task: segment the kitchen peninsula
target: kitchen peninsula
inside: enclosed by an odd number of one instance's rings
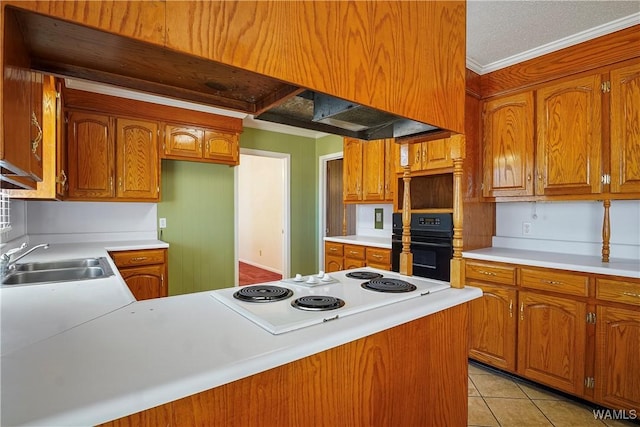
[[[135,414],[118,421],[118,425],[191,425],[199,423],[233,425],[298,425],[312,422],[316,425],[439,425],[466,425],[467,365],[467,302],[482,295],[478,289],[467,287],[463,289],[443,289],[425,296],[391,304],[279,335],[273,335],[222,304],[206,292],[134,302],[122,301],[122,306],[62,331],[15,348],[2,354],[2,425],[93,425]],[[21,291],[33,293],[33,298],[44,302],[53,289],[48,285],[33,285]],[[109,282],[115,287],[126,286],[117,273]],[[48,260],[57,253],[55,244],[46,255]],[[63,309],[69,313],[79,309],[71,303]],[[76,286],[71,282],[58,284],[58,292],[65,286]],[[38,315],[24,311],[24,320]],[[40,260],[35,252],[27,261]],[[5,287],[1,293],[13,291]]]

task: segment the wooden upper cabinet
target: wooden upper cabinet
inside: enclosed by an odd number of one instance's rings
[[[198,159],[202,157],[202,143],[204,136],[204,131],[197,128],[171,125],[167,125],[165,129],[164,158],[182,157]]]
[[[483,109],[484,135],[484,162],[483,193],[484,197],[509,196],[528,196],[534,193],[533,177],[534,159],[534,99],[532,91],[519,94],[495,99],[485,103]]]
[[[204,131],[204,146],[203,157],[221,163],[225,163],[231,165],[237,165],[239,162],[239,141],[238,134],[234,134],[210,130]]]
[[[105,115],[73,111],[69,114],[68,125],[68,151],[69,187],[68,194],[69,198],[92,199],[112,198],[114,194],[113,188],[114,164],[114,139],[110,117]]]
[[[385,181],[384,200],[393,200],[394,198],[395,185],[394,181],[396,178],[396,168],[399,163],[399,144],[396,144],[394,138],[385,139],[385,153],[384,155],[385,159],[384,163],[385,167],[384,176],[385,174]]]
[[[350,138],[344,138],[343,149],[343,197],[344,201],[358,201],[362,200],[362,183],[363,175],[362,171],[363,151],[363,141],[358,139]]]
[[[157,137],[158,133],[158,124],[154,122],[117,118],[116,122],[117,132],[116,144],[117,186],[117,197],[121,198],[158,200],[159,196],[159,162]]]
[[[611,108],[610,112],[611,122],[611,166],[610,170],[611,180],[610,192],[615,193],[640,193],[640,63],[611,70]]]
[[[537,159],[536,195],[551,195],[592,194],[601,192],[601,159],[602,155],[601,118],[602,93],[600,88],[601,80],[600,75],[593,75],[543,87],[537,91]]]
[[[385,139],[376,140],[363,142],[362,147],[362,153],[363,157],[362,166],[363,181],[362,188],[362,200],[373,201],[379,200],[380,201],[384,200],[385,194]]]
[[[163,154],[162,158],[188,160],[235,165],[239,164],[239,136],[237,132],[231,131],[227,132],[216,130],[187,126],[168,124],[165,128],[165,138]]]
[[[566,298],[561,298],[520,290],[519,295],[518,355],[517,372],[527,378],[579,396],[583,395],[585,374],[586,328],[586,303]]]
[[[449,138],[420,142],[416,142],[409,145],[409,159],[411,172],[416,172],[447,168],[453,167],[453,161],[451,157],[451,147]]]

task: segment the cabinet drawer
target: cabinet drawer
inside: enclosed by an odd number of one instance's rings
[[[367,247],[366,250],[366,258],[367,264],[374,264],[378,265],[382,264],[384,265],[391,264],[391,251],[387,249]]]
[[[536,269],[531,269],[521,268],[521,284],[523,287],[562,293],[567,294],[581,296],[588,296],[589,277],[578,273],[559,272],[550,270]]]
[[[467,260],[465,263],[466,266],[465,273],[467,280],[468,278],[495,283],[510,285],[515,285],[516,268],[512,266],[501,265],[477,262]]]
[[[352,259],[365,260],[365,247],[363,246],[349,245],[344,245],[344,257]]]
[[[343,244],[338,243],[326,242],[325,245],[325,254],[329,256],[343,256],[344,252],[343,248]]]
[[[165,263],[165,255],[166,251],[163,249],[154,249],[150,250],[120,251],[109,253],[117,267],[124,267],[144,265],[160,264]]]
[[[611,279],[597,278],[596,281],[596,297],[599,299],[608,301],[633,304],[634,305],[640,305],[640,282],[634,282]]]

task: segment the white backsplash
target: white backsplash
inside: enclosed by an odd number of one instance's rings
[[[496,235],[493,239],[493,246],[554,252],[571,253],[583,255],[600,256],[602,247],[602,229],[604,210],[601,201],[578,201],[574,202],[532,202],[496,203]],[[640,200],[613,200],[611,204],[610,212],[611,228],[611,258],[640,259]],[[528,235],[523,234],[525,227],[523,223],[530,223]]]
[[[127,240],[142,240],[157,239],[157,207],[155,203],[90,202],[64,202],[30,201],[26,203],[27,230],[31,245],[43,242],[66,243],[73,243],[87,240],[100,241]]]
[[[356,235],[387,238],[391,239],[392,229],[392,222],[393,204],[358,204],[356,211]],[[375,208],[379,208],[383,209],[383,229],[375,229]]]

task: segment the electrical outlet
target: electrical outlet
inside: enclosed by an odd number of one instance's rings
[[[523,222],[522,225],[522,234],[525,235],[530,235],[532,231],[532,224],[529,222]]]
[[[165,229],[167,227],[167,223],[166,218],[159,218],[159,228],[161,229]]]

